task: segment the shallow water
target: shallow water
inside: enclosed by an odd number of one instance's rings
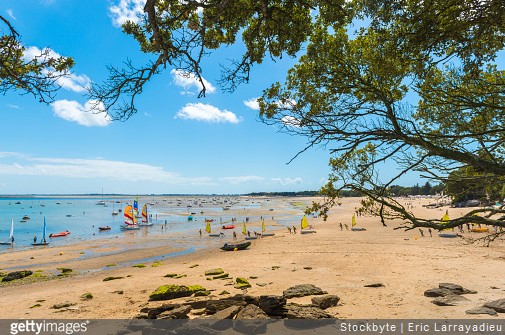
[[[201,228],[204,235],[205,219],[213,219],[212,228],[213,232],[221,232],[220,225],[231,222],[232,218],[236,218],[237,234],[241,229],[240,225],[248,216],[251,222],[259,222],[261,218],[275,217],[277,224],[284,226],[297,225],[303,213],[303,208],[284,200],[263,198],[259,199],[240,197],[190,196],[151,196],[149,197],[139,197],[139,209],[148,202],[148,213],[154,225],[137,231],[121,231],[120,226],[124,223],[123,212],[112,216],[112,212],[124,208],[127,203],[133,204],[133,197],[34,197],[0,198],[0,241],[7,241],[9,237],[11,219],[14,219],[14,231],[15,243],[13,247],[0,246],[0,253],[15,250],[33,248],[32,244],[35,235],[40,242],[43,238],[42,233],[44,216],[47,220],[46,239],[52,246],[65,245],[77,242],[98,239],[110,239],[133,234],[143,238],[152,235],[182,235],[196,236]],[[71,232],[69,236],[49,238],[50,234],[67,230]],[[113,229],[106,231],[99,231],[98,226],[109,226]],[[191,242],[197,245],[204,244],[199,238]],[[25,223],[21,221],[25,215],[29,216]],[[96,205],[102,199],[106,205]],[[194,218],[191,222],[187,220],[190,215]],[[232,231],[226,231],[226,235],[231,235]]]

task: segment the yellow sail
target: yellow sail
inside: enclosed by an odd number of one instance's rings
[[[207,222],[206,225],[205,231],[209,233],[210,235],[211,229],[210,222]]]
[[[302,219],[301,220],[301,229],[305,229],[309,227],[308,222],[308,221],[305,215],[304,215]]]
[[[246,226],[245,221],[242,226],[242,232],[244,235],[248,235],[247,234]]]
[[[262,232],[265,232],[266,228],[266,226],[263,218],[262,223]]]
[[[353,214],[352,219],[352,226],[356,226],[356,218],[355,214]]]
[[[445,222],[450,221],[450,218],[447,212],[446,212],[444,216],[443,216],[441,220],[443,221],[441,222]]]

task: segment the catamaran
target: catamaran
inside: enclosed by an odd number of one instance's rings
[[[127,205],[124,210],[125,224],[126,225],[121,226],[121,230],[138,230],[141,228],[137,225],[137,221],[135,216],[133,212],[133,209],[131,205]]]
[[[264,219],[262,219],[262,231],[261,236],[264,237],[273,236],[276,234],[272,233],[265,233],[266,229],[266,225]]]
[[[142,223],[141,221],[140,226],[151,226],[154,224],[149,222],[148,222],[147,205],[148,204],[144,204],[143,208],[142,209]]]
[[[301,231],[300,229],[301,234],[306,234],[313,233],[317,232],[310,226],[309,227],[308,221],[306,217],[306,215],[305,214],[301,220]]]
[[[0,245],[13,245],[14,243],[13,228],[14,230],[14,222],[12,218],[11,224],[9,240],[4,242],[0,242]]]
[[[46,236],[45,238],[46,232],[46,219],[44,215],[43,231],[42,238],[37,244],[36,239],[35,237],[34,241],[35,242],[31,244],[34,246],[44,246],[49,244],[46,240]]]
[[[223,233],[217,234],[212,234],[211,231],[211,226],[210,222],[206,222],[206,226],[205,231],[210,234],[208,235],[211,237],[217,237],[224,236],[224,234]]]
[[[366,229],[367,228],[360,227],[356,227],[356,214],[353,214],[351,221],[351,230],[354,231],[365,231]]]

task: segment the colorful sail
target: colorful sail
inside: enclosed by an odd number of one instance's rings
[[[356,216],[357,215],[353,214],[352,219],[352,225],[353,227],[356,226]]]
[[[450,218],[447,211],[444,216],[443,216],[441,220],[443,221],[441,222],[448,223],[446,222],[450,221]]]
[[[133,214],[134,216],[138,215],[139,211],[138,210],[138,198],[137,196],[134,200],[133,207]]]
[[[242,234],[247,235],[247,231],[245,222],[243,222],[242,227]]]
[[[308,221],[306,217],[306,216],[305,214],[301,220],[301,229],[305,229],[309,227]]]
[[[147,210],[147,206],[145,203],[142,209],[142,217],[143,217],[142,221],[143,223],[147,223],[148,221]]]
[[[45,240],[46,230],[46,217],[44,216],[43,232],[42,238],[43,236],[43,241]]]
[[[210,234],[211,230],[210,222],[208,221],[207,220],[206,225],[205,231]]]
[[[133,214],[133,209],[131,205],[127,205],[124,210],[125,224],[130,225],[135,225],[136,223],[135,217]]]
[[[266,226],[263,218],[262,223],[262,232],[265,232],[266,230]]]

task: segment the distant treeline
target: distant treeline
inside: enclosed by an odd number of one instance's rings
[[[427,181],[422,187],[418,184],[409,187],[394,185],[389,188],[390,195],[399,196],[429,195],[434,195],[439,194],[445,190],[445,184],[440,184],[433,186]],[[297,197],[307,197],[320,196],[319,191],[303,191],[299,192],[258,192],[246,194],[244,195],[251,196],[274,196]],[[361,193],[349,190],[342,190],[340,194],[344,197],[359,197],[363,195]]]

